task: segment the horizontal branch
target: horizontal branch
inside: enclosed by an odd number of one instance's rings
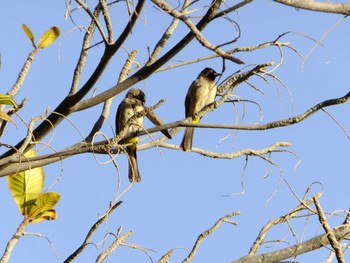
[[[290,125],[299,123],[317,112],[323,108],[335,105],[346,103],[350,98],[350,92],[342,97],[328,100],[319,103],[309,109],[300,115],[281,120],[275,121],[269,123],[258,125],[241,125],[209,124],[200,124],[202,123],[195,124],[184,121],[179,126],[191,127],[202,128],[216,128],[225,129],[248,130],[266,130],[276,128],[289,126]]]
[[[273,0],[276,2],[296,8],[304,9],[312,11],[331,13],[339,14],[348,15],[350,14],[350,2],[346,3],[342,3],[322,2],[310,0]]]
[[[288,147],[292,145],[288,142],[275,142],[275,143],[266,148],[258,150],[248,149],[244,149],[231,153],[219,153],[207,151],[199,148],[193,148],[192,147],[191,152],[198,153],[204,156],[213,158],[228,159],[234,159],[243,156],[260,156],[273,152],[278,148],[283,147]],[[181,150],[183,149],[178,146],[174,145],[165,143],[161,143],[156,146],[171,149],[176,149]]]
[[[181,127],[211,128],[220,129],[243,130],[252,130],[257,131],[283,127],[295,124],[300,122],[311,116],[321,109],[330,106],[345,103],[350,99],[350,92],[344,96],[339,98],[327,100],[317,104],[300,115],[286,119],[259,125],[236,125],[214,124],[193,124],[188,121],[190,118],[183,120],[170,123],[143,130],[137,133],[138,136],[149,135],[159,131],[172,128],[170,134],[173,136],[181,131]],[[110,148],[110,142],[113,138],[92,143],[83,142],[73,145],[62,151],[52,154],[28,158],[19,157],[15,159],[11,159],[11,163],[9,163],[0,167],[0,177],[37,167],[44,166],[61,160],[74,155],[91,152],[104,154],[109,153],[119,153],[118,149],[114,150]],[[173,145],[167,146],[161,143],[165,140],[165,136],[161,138],[145,144],[138,146],[138,150],[146,150],[160,144],[162,147],[177,148]],[[208,112],[215,108],[215,103],[204,109],[203,112]],[[135,132],[134,133],[126,134],[124,138],[130,138],[135,136]],[[219,158],[228,158],[229,156],[224,155]],[[205,155],[205,151],[197,153]],[[201,111],[198,116],[202,116]]]

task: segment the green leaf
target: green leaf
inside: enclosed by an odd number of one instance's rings
[[[51,209],[52,210],[48,210],[44,212],[37,217],[33,219],[30,220],[30,223],[36,223],[46,220],[53,220],[57,219],[57,214],[55,210]]]
[[[22,28],[25,33],[30,40],[34,48],[36,48],[36,46],[34,40],[34,36],[31,30],[24,24],[22,24]]]
[[[0,94],[0,104],[11,105],[12,105],[17,108],[18,106],[18,105],[12,97],[6,94]]]
[[[42,49],[47,47],[51,45],[59,36],[60,35],[60,31],[58,27],[55,26],[51,28],[42,35],[39,41],[38,47]]]
[[[39,196],[37,200],[37,204],[35,208],[34,206],[33,208],[28,215],[29,218],[36,218],[39,216],[40,218],[42,214],[53,209],[53,208],[59,200],[60,199],[60,195],[56,192],[48,192]]]
[[[8,186],[13,197],[22,215],[27,215],[31,211],[33,206],[42,192],[44,183],[44,173],[42,167],[32,169],[12,175],[7,176],[7,180]],[[32,149],[23,155],[28,158],[36,155],[35,151]]]

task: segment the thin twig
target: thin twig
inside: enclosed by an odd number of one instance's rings
[[[209,229],[201,233],[198,237],[191,251],[188,256],[184,259],[183,263],[187,263],[191,262],[195,255],[200,245],[207,236],[211,235],[214,231],[218,229],[220,225],[224,222],[229,222],[235,224],[237,224],[230,220],[229,219],[234,216],[240,215],[240,211],[235,211],[237,212],[233,212],[222,217]]]
[[[154,3],[164,11],[176,18],[179,19],[186,24],[195,36],[198,41],[205,47],[213,51],[222,57],[222,58],[227,59],[235,63],[239,64],[243,64],[245,63],[241,60],[228,54],[224,51],[218,47],[210,43],[201,33],[196,26],[192,23],[190,19],[169,5],[164,1],[160,0],[152,0],[153,4]]]
[[[90,229],[85,239],[81,245],[64,261],[64,263],[68,263],[73,261],[80,253],[82,253],[86,246],[88,245],[91,238],[94,233],[98,228],[108,217],[117,207],[122,204],[122,201],[119,201],[108,209],[108,211],[96,222],[93,225]]]

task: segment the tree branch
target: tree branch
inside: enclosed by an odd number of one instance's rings
[[[169,5],[164,1],[160,0],[152,0],[156,5],[166,12],[170,14],[174,17],[181,20],[182,21],[187,25],[194,35],[199,42],[205,47],[213,51],[219,55],[221,57],[229,60],[235,63],[240,64],[244,64],[244,62],[243,61],[228,54],[224,51],[218,47],[212,44],[205,38],[204,37],[198,29],[184,14],[177,11]]]
[[[255,255],[251,255],[245,256],[237,260],[230,262],[233,263],[255,263],[274,262],[278,262],[278,261],[294,257],[323,247],[329,244],[329,241],[327,237],[327,234],[323,234],[310,239],[304,242],[282,249],[267,253],[263,254]],[[350,236],[350,225],[346,224],[347,225],[342,225],[333,229],[332,233],[338,241],[346,238]]]
[[[84,100],[77,104],[75,108],[76,111],[80,111],[98,104],[101,103],[107,99],[116,95],[140,81],[145,79],[170,60],[190,43],[193,39],[195,37],[192,31],[189,33],[164,55],[149,66],[145,66],[139,70],[134,74],[124,81],[119,84],[92,98]],[[196,26],[199,31],[203,30],[207,25],[210,21],[212,17],[216,14],[221,4],[222,0],[213,0],[207,12],[203,17],[197,24]]]
[[[108,217],[114,210],[122,204],[122,201],[119,201],[108,209],[108,211],[91,227],[85,239],[78,249],[73,252],[64,262],[65,263],[69,263],[73,261],[85,248],[89,243],[94,233],[98,228]]]
[[[285,215],[275,219],[269,221],[261,230],[253,244],[248,254],[248,256],[256,254],[258,250],[261,246],[265,237],[268,232],[272,227],[282,223],[284,223],[291,219],[296,217],[299,213],[305,209],[312,203],[313,203],[313,199],[311,198],[302,202],[295,208],[292,211]]]
[[[218,229],[220,225],[224,222],[229,222],[233,224],[237,224],[229,220],[231,217],[235,216],[240,215],[240,212],[238,211],[226,215],[221,218],[209,229],[201,233],[198,237],[191,251],[187,257],[182,263],[187,263],[191,262],[195,255],[200,245],[205,238],[210,235],[216,230]]]
[[[338,263],[345,263],[345,262],[341,248],[338,241],[333,233],[331,228],[329,225],[325,216],[322,208],[318,200],[318,196],[316,194],[313,198],[313,201],[316,207],[318,214],[319,220],[326,233],[327,238],[335,253],[337,258]]]
[[[135,10],[129,22],[120,36],[116,42],[111,46],[107,46],[103,54],[101,59],[96,68],[90,77],[80,90],[76,93],[74,95],[68,96],[57,106],[53,113],[48,116],[47,121],[42,122],[33,132],[33,135],[36,140],[41,140],[52,128],[57,126],[63,119],[64,117],[69,115],[77,110],[76,104],[90,91],[97,81],[102,74],[104,70],[113,56],[125,41],[127,37],[130,33],[132,28],[135,24],[143,7],[145,0],[140,0],[137,5]],[[1,156],[2,158],[10,155],[16,152],[11,149],[5,153]],[[20,141],[14,148],[19,148],[23,144],[24,140]],[[111,96],[105,99],[113,97]],[[126,88],[131,86],[127,86]]]
[[[290,6],[295,8],[306,9],[306,10],[322,12],[339,14],[348,15],[350,14],[350,3],[342,3],[322,2],[310,0],[274,0],[275,2]]]
[[[17,243],[19,239],[23,236],[24,230],[28,224],[28,220],[24,219],[19,226],[16,231],[12,238],[8,242],[3,255],[0,260],[0,263],[7,263],[9,260],[13,249]]]
[[[327,100],[319,103],[300,115],[286,119],[272,122],[260,125],[236,125],[214,124],[202,124],[204,123],[194,124],[189,122],[190,118],[180,121],[173,122],[168,124],[157,126],[137,133],[138,136],[149,134],[163,130],[173,128],[170,133],[172,136],[180,131],[182,127],[211,128],[218,129],[249,130],[264,130],[289,126],[301,122],[323,108],[344,103],[346,103],[350,98],[350,92],[344,96],[339,98]],[[109,146],[113,138],[110,139],[92,143],[79,143],[57,153],[25,159],[21,156],[14,156],[9,159],[0,159],[0,177],[37,167],[39,167],[53,163],[74,155],[90,152],[97,153],[107,153],[111,150]],[[176,149],[177,146],[162,144],[164,137],[158,140],[138,146],[138,150],[143,150],[151,148],[158,144],[170,148]],[[224,96],[221,100],[203,109],[197,116],[202,116],[224,102],[225,98]],[[126,134],[124,138],[130,138],[136,134],[134,133]],[[230,85],[236,85],[237,82],[229,80]],[[207,152],[198,149],[198,153],[205,154]],[[111,153],[119,153],[119,150],[115,151]],[[254,75],[253,72],[248,72],[249,74]],[[246,78],[247,74],[242,76]]]
[[[283,147],[287,147],[291,146],[291,144],[287,142],[275,142],[275,143],[268,147],[260,150],[247,149],[243,149],[233,153],[226,153],[228,154],[222,153],[211,152],[198,148],[192,148],[191,152],[197,153],[207,157],[225,159],[234,159],[243,156],[261,156],[270,153],[274,152],[277,148]],[[164,143],[159,143],[157,146],[165,148],[172,149],[182,150],[181,147],[175,145]]]

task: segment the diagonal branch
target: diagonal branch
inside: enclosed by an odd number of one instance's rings
[[[132,28],[135,24],[144,5],[145,0],[140,0],[137,5],[135,10],[129,22],[126,26],[124,30],[121,34],[117,41],[111,46],[107,46],[96,68],[90,77],[80,90],[76,93],[70,96],[67,96],[56,108],[53,113],[48,116],[47,120],[42,122],[33,132],[33,135],[36,140],[41,140],[45,136],[65,118],[63,117],[69,115],[77,110],[76,103],[77,105],[93,87],[102,74],[104,70],[113,56],[125,41],[127,37],[130,33]],[[15,153],[15,151],[11,149],[2,155],[1,158],[3,158]],[[20,148],[23,143],[25,139],[24,139],[16,145],[15,148]],[[29,148],[25,149],[28,150]]]
[[[75,0],[85,11],[90,17],[93,21],[93,25],[94,23],[97,27],[105,44],[109,43],[108,42],[107,38],[100,23],[98,19],[85,3],[80,0]],[[98,4],[98,9],[100,9],[99,6]]]
[[[157,43],[152,53],[149,58],[148,63],[147,61],[146,65],[149,65],[153,63],[156,59],[165,45],[166,45],[168,41],[172,35],[178,24],[179,20],[176,18],[174,18],[168,27],[165,31],[161,38]],[[183,2],[182,12],[184,13],[186,12],[191,1],[187,0]]]
[[[122,201],[119,201],[108,209],[107,213],[106,213],[96,222],[93,225],[90,229],[85,239],[81,245],[63,262],[65,263],[69,263],[73,261],[80,253],[82,253],[85,248],[89,243],[92,237],[92,236],[98,228],[108,217],[112,212],[122,204]]]
[[[344,257],[339,243],[336,238],[332,231],[331,227],[329,225],[325,216],[322,208],[318,200],[318,196],[316,194],[313,198],[314,203],[318,213],[319,220],[326,233],[327,238],[330,244],[334,250],[337,258],[338,263],[345,263]]]
[[[218,229],[220,225],[224,222],[229,222],[235,224],[235,223],[230,220],[229,219],[234,216],[240,215],[240,211],[236,211],[238,212],[233,212],[222,217],[209,229],[201,233],[197,239],[191,251],[187,257],[183,262],[183,263],[187,263],[191,262],[195,255],[200,245],[205,238],[210,235],[216,230]]]
[[[205,47],[213,51],[223,58],[231,61],[238,64],[244,64],[244,62],[239,59],[232,56],[228,54],[224,51],[218,47],[212,44],[205,38],[204,37],[198,29],[191,21],[191,20],[182,13],[178,12],[164,1],[160,0],[152,0],[153,4],[154,3],[164,11],[168,13],[174,17],[175,18],[179,19],[187,25],[194,35],[199,42]]]
[[[193,40],[195,36],[191,30],[182,40],[181,40],[172,48],[165,54],[153,63],[151,65],[145,66],[138,71],[127,79],[119,84],[92,98],[84,100],[80,102],[76,105],[75,110],[78,111],[91,107],[103,102],[109,98],[114,96],[125,90],[129,87],[145,79],[170,60],[183,49]],[[197,24],[196,26],[199,31],[203,30],[208,24],[212,18],[217,12],[221,4],[222,0],[213,0],[207,12],[203,17]]]
[[[317,249],[322,248],[329,244],[329,241],[327,237],[327,234],[323,234],[310,239],[306,241],[286,248],[263,254],[255,255],[245,256],[237,260],[230,262],[233,263],[241,263],[274,262],[278,262],[278,261],[294,257]],[[345,224],[332,229],[332,233],[338,241],[342,240],[350,236],[350,224]]]

